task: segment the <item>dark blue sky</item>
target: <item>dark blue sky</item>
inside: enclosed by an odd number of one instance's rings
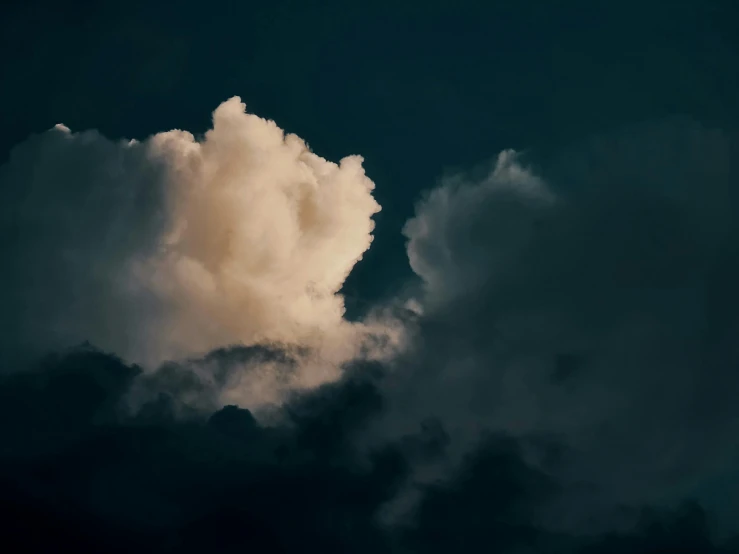
[[[375,3],[273,1],[260,3],[214,1],[206,3],[98,2],[18,2],[2,9],[2,130],[0,146],[3,152],[29,135],[61,121],[75,130],[97,128],[110,137],[141,137],[170,128],[205,131],[212,110],[229,96],[240,95],[253,113],[276,120],[280,126],[305,138],[316,152],[332,161],[353,152],[365,156],[367,173],[377,184],[376,197],[384,209],[377,219],[376,243],[345,285],[350,296],[375,297],[408,271],[400,230],[421,190],[431,187],[443,172],[487,161],[502,148],[532,149],[544,154],[551,147],[630,123],[681,114],[732,129],[739,123],[739,33],[732,33],[738,10],[730,0],[614,2],[570,1],[413,2]]]

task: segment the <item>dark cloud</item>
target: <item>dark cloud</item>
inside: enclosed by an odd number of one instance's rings
[[[127,397],[136,379],[146,379],[138,369],[93,349],[83,348],[48,358],[36,368],[3,378],[1,385],[3,442],[2,465],[6,493],[3,497],[3,514],[12,515],[15,527],[33,525],[49,531],[37,549],[71,546],[102,551],[121,546],[170,551],[230,551],[236,547],[259,552],[291,552],[310,547],[325,552],[378,551],[386,538],[373,519],[373,511],[392,496],[407,472],[400,451],[389,444],[360,460],[350,436],[378,407],[378,394],[366,377],[351,375],[344,381],[295,400],[283,414],[279,425],[262,427],[248,410],[229,405],[206,415],[194,408],[188,419],[174,418],[171,410],[162,409],[163,397],[157,398],[132,415]],[[243,358],[247,352],[231,350],[233,358]],[[174,384],[173,397],[181,382],[169,381]],[[213,355],[224,358],[225,351]]]
[[[432,483],[414,483],[413,464],[445,457],[450,438],[438,421],[427,420],[411,435],[367,449],[357,440],[369,423],[386,409],[379,385],[386,377],[386,370],[377,366],[350,367],[343,380],[294,397],[270,426],[259,422],[247,409],[230,405],[207,414],[196,408],[188,419],[175,418],[170,410],[145,409],[163,401],[156,398],[132,415],[128,398],[137,380],[146,378],[139,369],[87,345],[48,357],[33,368],[1,379],[0,384],[3,447],[0,462],[2,524],[6,537],[24,553],[74,548],[78,552],[125,552],[134,550],[170,552],[386,552],[445,552],[458,547],[470,552],[580,552],[584,553],[731,552],[714,547],[702,509],[644,512],[634,532],[599,536],[583,536],[552,532],[538,524],[536,512],[563,492],[556,476],[527,461],[527,448],[552,449],[545,445],[499,433],[488,434],[449,475]],[[412,517],[399,523],[382,522],[381,511],[409,485],[416,487],[421,499]],[[276,350],[232,349],[212,354],[221,359],[259,355],[278,356]]]
[[[739,210],[736,136],[686,119],[674,119],[631,127],[590,139],[545,158],[503,151],[491,172],[479,179],[461,176],[445,180],[418,205],[416,217],[406,225],[410,263],[425,285],[419,298],[425,309],[417,351],[404,363],[417,368],[398,378],[393,395],[396,415],[387,415],[390,427],[434,414],[446,425],[460,452],[476,442],[481,430],[497,429],[519,437],[551,435],[567,446],[556,472],[577,494],[564,493],[550,515],[560,526],[591,527],[594,513],[615,521],[619,505],[673,501],[700,488],[703,480],[718,469],[734,465],[738,456],[733,439],[739,427],[739,412],[730,392],[739,387],[735,338],[739,328],[736,282],[739,278]]]
[[[0,281],[0,295],[3,363],[7,358],[39,353],[39,349],[65,347],[90,337],[78,334],[81,322],[88,321],[101,334],[118,334],[130,322],[123,297],[109,279],[111,267],[120,277],[124,262],[140,250],[151,253],[157,249],[151,237],[161,234],[167,223],[163,215],[165,166],[150,157],[142,145],[111,142],[92,130],[72,137],[64,127],[58,126],[45,133],[31,138],[13,150],[9,162],[0,168],[0,182],[3,198],[0,208],[0,227],[4,236],[2,258],[9,261]],[[123,342],[129,342],[123,333]]]
[[[289,352],[276,346],[253,345],[225,347],[215,350],[199,358],[165,362],[154,371],[145,373],[135,383],[128,396],[129,409],[133,412],[140,412],[139,417],[146,413],[166,413],[178,419],[196,418],[220,408],[228,401],[228,391],[238,387],[242,381],[248,382],[250,377],[255,377],[258,384],[260,372],[268,371],[276,381],[288,381],[298,369],[298,351]],[[259,400],[252,394],[242,392],[240,400],[259,405]]]
[[[5,136],[0,136],[0,526],[5,550],[45,552],[259,552],[649,554],[738,552],[739,512],[738,379],[739,232],[736,1],[645,2],[440,2],[377,4],[323,2],[208,3],[180,3],[177,10],[143,1],[53,3],[35,0],[0,7]],[[406,230],[410,263],[424,285],[417,296],[400,231],[418,191],[448,166],[464,167],[510,145],[533,150],[501,153],[494,170],[445,178],[421,203]],[[311,155],[303,141],[244,111],[237,98],[220,105],[209,133],[207,107],[240,92],[256,110],[304,136],[335,165]],[[653,121],[593,137],[593,132],[643,120]],[[20,139],[60,121],[66,122],[17,145]]]

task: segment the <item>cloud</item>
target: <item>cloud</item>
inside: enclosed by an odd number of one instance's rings
[[[161,409],[161,397],[133,415],[127,408],[127,395],[136,382],[150,377],[117,358],[86,347],[51,356],[32,369],[0,378],[0,426],[5,436],[0,454],[3,515],[26,526],[24,506],[33,506],[34,525],[50,533],[36,541],[41,547],[63,546],[77,542],[94,543],[99,550],[158,547],[177,552],[243,547],[259,552],[291,552],[308,544],[327,552],[344,552],[349,544],[367,552],[384,538],[371,516],[373,509],[393,494],[404,473],[403,461],[389,448],[360,463],[349,438],[379,407],[372,383],[356,372],[348,372],[341,381],[291,401],[279,423],[267,428],[256,421],[248,410],[231,406],[196,415],[186,420]],[[174,398],[181,389],[171,380],[168,392]],[[279,355],[252,351],[241,356]]]
[[[356,365],[336,382],[293,394],[270,425],[260,423],[249,410],[232,405],[184,418],[174,416],[160,396],[132,415],[126,401],[132,387],[151,376],[113,356],[87,346],[51,355],[29,370],[0,377],[0,432],[0,510],[8,535],[28,551],[41,552],[70,547],[83,552],[150,550],[170,552],[229,552],[237,549],[262,553],[323,552],[445,552],[461,545],[471,551],[570,553],[664,552],[679,545],[703,553],[737,551],[720,548],[708,529],[706,514],[697,506],[686,506],[677,511],[641,510],[637,527],[615,534],[591,536],[554,532],[538,524],[536,512],[562,492],[557,478],[526,458],[527,441],[502,433],[489,433],[467,454],[455,470],[436,482],[417,485],[420,498],[415,516],[401,523],[382,522],[382,512],[413,480],[411,466],[421,460],[445,455],[448,439],[437,423],[428,422],[398,440],[388,440],[367,451],[358,440],[387,407],[381,384],[389,375],[381,365]],[[219,357],[275,358],[281,354],[274,351],[247,349],[237,352],[219,352]],[[183,387],[172,379],[160,383],[174,401]]]
[[[563,507],[564,494],[550,516],[562,525],[580,525],[594,514],[614,512],[621,505],[671,501],[694,489],[704,476],[737,457],[732,438],[739,429],[739,413],[729,391],[737,389],[735,336],[739,330],[739,299],[734,288],[739,276],[737,176],[732,166],[738,147],[734,137],[688,120],[671,120],[637,126],[594,138],[543,159],[533,171],[519,152],[501,152],[487,176],[477,180],[463,175],[443,181],[418,204],[415,217],[405,226],[410,264],[424,284],[418,299],[423,308],[418,343],[405,363],[416,368],[389,388],[396,409],[387,426],[414,425],[422,416],[435,415],[443,422],[461,452],[472,447],[483,430],[497,430],[519,437],[553,437],[563,445],[557,464],[547,469],[576,493]]]
[[[221,104],[213,114],[213,127],[201,139],[181,130],[160,133],[141,141],[113,141],[94,131],[75,133],[61,124],[18,145],[0,171],[1,188],[0,229],[5,238],[2,255],[7,261],[0,301],[3,348],[36,353],[46,348],[63,348],[86,340],[131,360],[153,366],[165,360],[203,355],[215,348],[237,344],[278,343],[310,351],[297,382],[309,387],[337,377],[333,367],[367,349],[371,336],[385,334],[381,322],[347,323],[340,291],[345,278],[370,245],[374,223],[371,217],[381,209],[371,195],[375,184],[365,176],[360,156],[349,156],[335,164],[312,153],[301,138],[284,132],[274,123],[248,113],[237,96]]]
[[[213,126],[201,139],[181,130],[158,134],[143,141],[112,141],[93,131],[74,133],[62,124],[19,145],[1,170],[0,222],[6,266],[0,293],[0,345],[9,374],[0,374],[0,506],[18,530],[34,522],[38,551],[66,545],[97,551],[155,549],[182,552],[235,548],[260,552],[445,552],[462,544],[470,551],[599,553],[664,551],[680,543],[699,552],[721,552],[710,532],[708,515],[697,504],[667,509],[700,490],[702,479],[732,462],[739,415],[731,392],[736,390],[739,255],[734,136],[678,119],[605,134],[541,160],[506,149],[481,180],[464,174],[444,180],[421,201],[406,228],[409,261],[421,284],[418,294],[372,310],[361,323],[345,321],[340,286],[372,241],[373,216],[379,209],[358,156],[333,164],[311,153],[302,140],[251,114],[234,98],[214,111]],[[50,349],[58,351],[29,368],[17,359]],[[86,339],[116,356],[89,346],[63,350]]]
[[[459,177],[450,178],[441,186],[432,190],[420,205],[415,217],[407,222],[403,232],[409,238],[407,250],[410,264],[415,273],[422,278],[427,292],[424,303],[449,301],[462,292],[473,294],[483,283],[478,281],[508,268],[519,246],[528,240],[539,210],[546,209],[554,200],[543,181],[519,165],[516,152],[507,150],[500,153],[493,169],[487,178],[478,183],[466,183]],[[478,251],[485,249],[487,255],[481,258]]]

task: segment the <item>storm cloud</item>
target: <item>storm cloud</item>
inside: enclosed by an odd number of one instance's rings
[[[460,175],[445,179],[418,204],[415,217],[405,226],[410,264],[423,282],[417,299],[425,312],[412,375],[397,393],[398,421],[414,421],[413,413],[438,415],[461,444],[474,442],[481,429],[496,429],[518,436],[556,437],[564,447],[553,470],[563,482],[581,489],[572,504],[557,507],[552,517],[584,521],[623,505],[668,501],[694,490],[704,476],[737,460],[734,438],[739,428],[739,414],[732,393],[739,385],[736,339],[738,330],[739,241],[735,137],[687,119],[673,119],[616,130],[537,159],[533,153],[501,152],[483,179]]]
[[[333,164],[312,153],[301,139],[252,114],[234,97],[214,111],[213,128],[202,137],[175,130],[138,141],[112,141],[93,131],[75,133],[60,125],[19,145],[0,171],[5,198],[0,213],[7,267],[0,296],[4,370],[0,378],[3,510],[16,539],[39,551],[63,546],[96,551],[158,550],[172,552],[249,550],[257,552],[447,552],[454,548],[511,553],[732,552],[729,542],[719,548],[709,511],[687,499],[700,496],[704,480],[735,462],[739,412],[736,408],[739,252],[734,135],[682,118],[620,129],[550,153],[502,151],[481,178],[465,173],[443,179],[421,199],[404,230],[414,283],[398,283],[396,303],[375,306],[363,321],[345,319],[341,285],[372,242],[373,216],[379,209],[358,156]]]

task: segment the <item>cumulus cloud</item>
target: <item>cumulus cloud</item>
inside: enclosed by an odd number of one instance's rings
[[[403,233],[409,238],[407,252],[411,267],[422,279],[426,289],[425,304],[450,301],[461,293],[474,294],[487,279],[508,269],[517,250],[529,239],[540,210],[550,207],[554,198],[543,181],[520,165],[516,151],[507,150],[500,153],[490,174],[479,183],[467,183],[460,177],[449,178],[443,185],[432,190],[420,205],[416,216],[407,222]],[[486,257],[478,256],[480,250],[486,250]]]
[[[64,347],[87,340],[135,362],[154,365],[164,360],[200,355],[219,347],[234,344],[278,343],[311,352],[295,382],[307,388],[336,377],[335,367],[367,347],[368,336],[384,334],[381,323],[347,323],[340,291],[345,278],[372,242],[373,215],[381,209],[371,194],[375,184],[364,174],[361,156],[348,156],[336,164],[319,157],[297,136],[284,133],[275,123],[245,112],[245,106],[236,96],[220,105],[213,114],[213,127],[201,139],[179,130],[157,134],[142,141],[112,141],[95,131],[73,132],[61,124],[18,145],[0,171],[1,190],[0,221],[7,264],[0,298],[4,348],[31,351]]]
[[[530,165],[520,152],[502,151],[482,179],[462,175],[444,180],[423,198],[405,229],[409,261],[421,284],[418,294],[375,309],[360,323],[347,322],[340,290],[345,278],[369,246],[377,204],[358,156],[333,164],[312,153],[302,140],[247,112],[237,98],[214,111],[213,128],[201,138],[175,130],[139,141],[112,141],[91,130],[76,134],[62,124],[19,145],[0,171],[4,201],[0,205],[5,267],[0,295],[0,347],[11,370],[19,357],[88,340],[147,369],[88,347],[48,357],[33,369],[0,376],[0,497],[20,528],[31,520],[43,530],[38,549],[49,550],[45,539],[97,550],[157,548],[176,552],[228,547],[267,552],[440,552],[459,547],[506,552],[648,552],[682,543],[700,552],[717,552],[703,509],[643,512],[644,503],[663,507],[699,490],[702,477],[731,461],[739,414],[732,393],[737,387],[739,312],[739,200],[736,195],[736,138],[687,120],[668,121],[601,136]]]
[[[737,364],[739,253],[737,178],[732,161],[736,156],[736,142],[731,136],[688,120],[670,120],[609,133],[562,151],[531,170],[520,153],[501,152],[487,177],[477,181],[463,175],[444,181],[418,204],[415,217],[405,225],[410,263],[423,282],[421,333],[405,385],[395,385],[393,425],[431,414],[439,416],[463,452],[485,428],[503,431],[519,437],[555,437],[561,444],[556,461],[540,460],[575,492],[568,507],[558,506],[552,516],[582,521],[604,510],[631,503],[666,501],[693,489],[702,476],[736,457],[732,439],[739,430],[739,411],[729,391],[738,387]]]

